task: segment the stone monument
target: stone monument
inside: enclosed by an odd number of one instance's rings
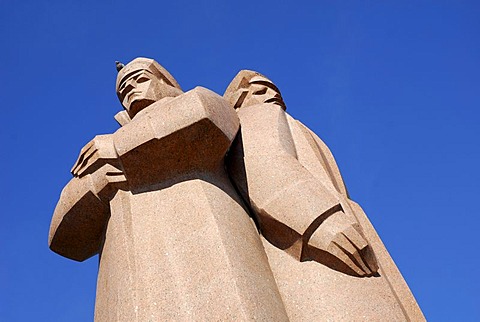
[[[115,116],[121,127],[115,133],[97,136],[84,147],[72,169],[73,177],[63,190],[53,216],[49,237],[50,249],[63,256],[80,262],[99,253],[99,266],[95,312],[95,321],[242,320],[279,321],[334,320],[423,321],[424,317],[407,285],[360,206],[351,200],[330,149],[311,131],[288,114],[279,90],[272,81],[257,72],[243,70],[232,80],[223,97],[201,86],[184,93],[171,74],[153,59],[137,58],[125,66],[119,63],[116,90],[124,109]]]

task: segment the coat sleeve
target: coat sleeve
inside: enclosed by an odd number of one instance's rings
[[[103,235],[110,214],[109,201],[115,193],[117,189],[125,185],[126,180],[115,150],[111,134],[97,136],[83,147],[72,171],[74,178],[70,180],[63,190],[54,212],[49,233],[49,246],[55,252],[65,257],[79,261],[83,261],[98,253],[103,242]]]
[[[292,123],[294,123],[301,131],[311,147],[312,150],[316,152],[316,157],[323,167],[328,174],[330,180],[334,186],[336,190],[348,198],[349,198],[349,194],[337,164],[334,157],[332,153],[328,147],[317,135],[298,120],[294,120],[290,118]]]
[[[273,244],[299,259],[301,259],[302,247],[318,226],[333,212],[339,211],[340,201],[337,195],[316,178],[298,161],[296,148],[288,122],[286,113],[279,107],[270,104],[249,106],[238,110],[241,127],[240,133],[233,145],[227,163],[231,178],[244,198],[250,205],[263,235]]]
[[[101,245],[104,229],[110,214],[108,203],[101,200],[97,193],[93,182],[92,175],[89,174],[81,178],[75,177],[67,184],[61,193],[60,198],[55,209],[50,228],[49,239],[49,247],[55,252],[65,257],[79,261],[83,261],[98,253]]]

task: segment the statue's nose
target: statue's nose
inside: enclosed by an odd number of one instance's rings
[[[275,98],[281,98],[281,95],[276,91],[270,88],[269,87],[268,92],[269,96],[271,96]]]
[[[137,86],[137,82],[136,78],[131,78],[126,81],[126,86],[130,86],[134,88]]]
[[[134,89],[135,88],[134,84],[133,84],[130,82],[126,84],[125,91],[127,93]]]

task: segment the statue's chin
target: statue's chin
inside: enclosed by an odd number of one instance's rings
[[[155,102],[152,100],[147,99],[143,99],[141,100],[135,100],[131,103],[130,107],[131,108],[127,110],[129,114],[131,119],[139,112],[153,103]]]

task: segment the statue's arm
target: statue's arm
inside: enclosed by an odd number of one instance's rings
[[[314,146],[313,148],[318,150],[320,155],[320,161],[328,174],[330,178],[337,191],[349,198],[348,191],[344,182],[337,164],[334,157],[332,153],[328,147],[317,135],[298,120],[294,120],[297,126],[299,126],[303,133],[310,138]]]
[[[71,172],[75,175],[63,189],[53,215],[50,228],[49,239],[49,246],[55,252],[72,260],[83,261],[98,253],[102,243],[104,230],[110,214],[109,201],[115,192],[125,181],[125,177],[114,160],[114,156],[105,151],[105,146],[111,141],[109,136],[98,136],[82,149],[80,156]]]
[[[265,237],[278,246],[284,249],[290,249],[289,253],[295,253],[295,257],[300,258],[301,246],[301,239],[311,224],[317,220],[321,214],[326,213],[340,203],[333,194],[324,193],[326,188],[308,172],[297,160],[295,146],[290,130],[285,112],[281,108],[274,106],[257,106],[242,107],[238,110],[241,126],[240,135],[234,143],[229,159],[231,164],[229,168],[231,177],[242,194],[252,207]]]
[[[249,202],[258,222],[263,235],[273,244],[300,260],[313,259],[321,261],[329,256],[338,259],[357,275],[365,275],[373,273],[364,263],[361,253],[368,245],[358,230],[358,224],[354,218],[343,211],[338,195],[332,192],[301,165],[297,158],[295,146],[290,130],[285,112],[280,108],[273,105],[262,106],[243,107],[238,110],[241,126],[241,132],[231,149],[228,161],[230,176],[245,199]]]

